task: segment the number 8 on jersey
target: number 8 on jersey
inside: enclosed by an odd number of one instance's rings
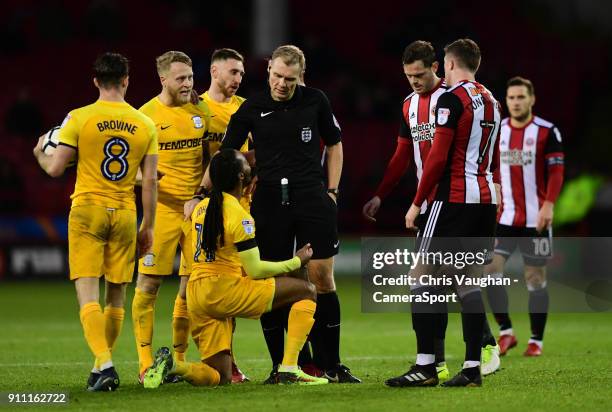
[[[120,180],[126,176],[129,166],[126,157],[129,152],[129,145],[126,140],[119,137],[112,137],[104,146],[103,150],[105,157],[101,165],[101,170],[104,177],[109,180],[114,181]],[[119,150],[116,149],[118,146]]]

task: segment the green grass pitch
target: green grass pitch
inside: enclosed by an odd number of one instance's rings
[[[360,286],[357,277],[339,279],[338,288],[342,305],[342,360],[365,382],[360,385],[329,385],[321,387],[285,387],[260,385],[271,367],[258,321],[239,320],[235,337],[235,351],[239,366],[251,377],[252,383],[215,388],[197,388],[184,383],[163,386],[156,390],[145,390],[137,384],[137,365],[129,305],[133,295],[133,286],[128,289],[126,322],[114,354],[114,360],[121,378],[121,386],[116,393],[88,393],[84,389],[92,358],[82,335],[74,289],[70,282],[0,282],[0,392],[70,392],[70,400],[68,406],[55,406],[56,410],[182,411],[327,410],[372,410],[381,411],[426,409],[443,411],[466,410],[531,410],[612,410],[612,317],[611,313],[589,314],[550,314],[543,357],[529,360],[521,355],[529,336],[527,314],[514,315],[514,326],[520,345],[503,358],[501,371],[484,379],[483,388],[436,388],[398,389],[384,387],[383,380],[407,370],[414,358],[415,342],[408,314],[363,314],[360,310]],[[171,344],[171,311],[178,283],[171,280],[162,286],[157,305],[154,347]],[[451,315],[447,336],[447,353],[451,373],[456,372],[462,363],[463,345],[458,315]],[[8,406],[0,404],[0,409],[27,410],[27,406]],[[192,343],[187,356],[193,361],[198,356]]]

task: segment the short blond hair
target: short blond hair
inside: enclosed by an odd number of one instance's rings
[[[305,55],[301,49],[294,45],[283,45],[275,49],[271,57],[271,61],[277,58],[281,58],[282,61],[287,65],[293,65],[298,64],[300,68],[300,72],[304,72],[306,68]]]
[[[161,55],[156,58],[156,64],[157,70],[160,75],[168,72],[172,63],[176,62],[183,63],[192,68],[192,61],[189,56],[184,53],[180,51],[168,51]]]

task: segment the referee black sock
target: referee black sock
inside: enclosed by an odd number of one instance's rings
[[[271,359],[273,366],[281,364],[284,353],[284,337],[285,331],[284,325],[286,322],[287,313],[284,307],[279,309],[276,309],[262,315],[260,319],[261,326]]]
[[[549,296],[547,288],[544,287],[539,289],[529,291],[529,312],[531,328],[532,333],[531,338],[535,340],[543,341],[544,331],[547,319],[547,314],[549,306]]]
[[[315,324],[319,322],[318,331],[319,337],[323,340],[322,344],[324,356],[323,365],[325,370],[331,369],[340,363],[340,321],[341,317],[339,300],[336,291],[327,293],[317,295],[317,307],[315,315]]]
[[[508,296],[506,288],[503,286],[491,286],[486,288],[490,307],[499,326],[500,326],[500,330],[512,329],[512,324],[508,313],[509,309]]]
[[[484,304],[482,298],[482,294],[480,290],[475,290],[462,297],[462,311],[461,315],[462,319],[463,335],[464,341],[466,345],[465,361],[475,361],[480,362],[481,356],[481,345],[483,337],[483,331],[486,318],[484,311]]]
[[[309,335],[309,339],[312,349],[312,355],[313,363],[320,369],[324,370],[327,363],[326,359],[325,348],[324,326],[323,324],[325,320],[321,318],[322,314],[319,306],[319,302],[317,302],[317,308],[314,316],[315,322]]]
[[[298,366],[303,367],[304,365],[313,364],[313,359],[310,350],[310,346],[308,340],[304,345],[299,353],[298,358]]]

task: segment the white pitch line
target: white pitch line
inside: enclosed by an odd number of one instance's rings
[[[46,362],[24,363],[0,363],[0,368],[5,367],[45,367],[68,366],[91,366],[93,361],[84,362],[82,361],[78,361],[74,362]],[[392,360],[405,360],[409,361],[413,357],[410,355],[386,355],[382,356],[351,356],[343,358],[348,361],[369,361]],[[239,362],[269,362],[269,359],[265,358],[239,358]],[[139,363],[135,360],[133,361],[119,361],[114,363],[118,365],[130,365]],[[454,356],[448,356],[447,354],[446,359],[451,360],[455,358]]]

